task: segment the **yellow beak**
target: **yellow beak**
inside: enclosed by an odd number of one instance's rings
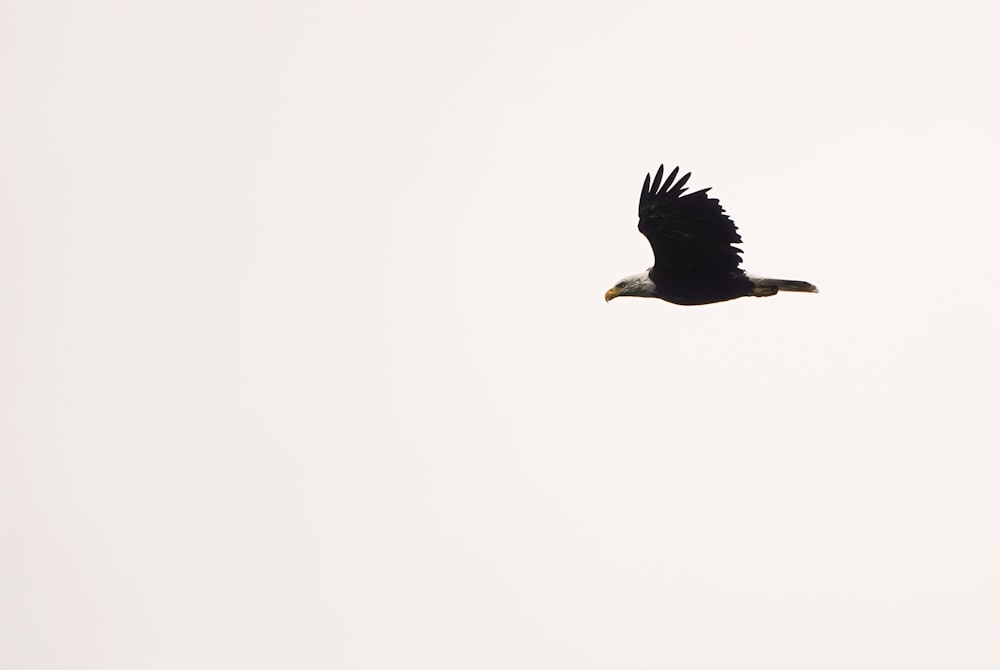
[[[619,295],[615,288],[610,288],[605,294],[605,298],[606,302],[610,302],[613,299]]]

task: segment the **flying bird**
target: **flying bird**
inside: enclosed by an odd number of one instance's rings
[[[654,265],[646,271],[624,278],[605,293],[605,301],[624,296],[659,298],[678,305],[697,305],[715,303],[748,296],[771,296],[781,291],[817,293],[817,288],[809,282],[758,277],[745,273],[740,267],[742,250],[732,245],[742,242],[735,225],[716,199],[707,197],[708,188],[686,194],[684,187],[692,174],[686,174],[674,183],[680,168],[675,168],[663,182],[664,165],[661,165],[654,178],[646,175],[639,201],[639,230],[650,242],[654,255]]]

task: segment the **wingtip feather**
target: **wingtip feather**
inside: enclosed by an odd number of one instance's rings
[[[675,189],[682,190],[690,178],[692,173],[688,172],[676,183]]]
[[[661,164],[657,171],[651,187],[650,192],[656,194],[659,190],[659,189],[664,170],[664,166]]]

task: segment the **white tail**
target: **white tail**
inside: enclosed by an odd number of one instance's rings
[[[762,297],[774,295],[780,291],[817,293],[818,289],[813,285],[804,281],[757,277],[750,276],[750,278],[754,285],[752,296]]]

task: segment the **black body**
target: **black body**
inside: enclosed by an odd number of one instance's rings
[[[690,172],[673,184],[679,170],[675,168],[661,185],[664,169],[661,165],[653,181],[647,173],[639,203],[639,230],[650,241],[656,261],[648,273],[656,286],[657,297],[675,304],[686,305],[708,304],[753,295],[754,284],[739,266],[742,260],[741,250],[732,245],[742,241],[734,224],[716,199],[707,197],[708,188],[687,194],[684,186],[690,178]]]

